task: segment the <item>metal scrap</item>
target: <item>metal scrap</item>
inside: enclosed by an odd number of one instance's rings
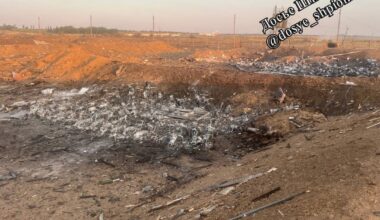
[[[334,56],[316,57],[305,59],[298,57],[293,61],[289,62],[285,62],[281,60],[261,61],[257,61],[247,58],[239,60],[231,64],[241,71],[250,72],[275,73],[288,75],[313,76],[321,76],[330,77],[349,76],[354,77],[361,76],[376,77],[380,75],[380,64],[377,60],[371,59],[353,59],[349,57],[345,58],[335,58],[339,55]],[[350,54],[341,54],[346,56]]]
[[[263,194],[253,199],[252,202],[256,202],[261,200],[267,198],[273,194],[281,190],[281,187],[276,187],[275,189],[271,190],[270,191]]]
[[[237,216],[230,219],[231,220],[237,220],[251,216],[252,216],[259,212],[272,207],[279,205],[292,200],[296,198],[309,192],[310,191],[303,191],[303,192],[295,194],[285,198],[260,207],[243,213]]]
[[[367,129],[370,129],[375,127],[380,126],[380,122],[375,124],[374,124],[367,127]]]
[[[187,195],[187,196],[182,197],[168,202],[165,204],[155,206],[148,211],[149,212],[157,211],[158,210],[172,206],[181,202],[191,197],[189,196],[191,195]]]
[[[242,184],[250,181],[254,179],[258,178],[275,171],[277,170],[277,168],[273,168],[265,172],[247,176],[236,179],[228,180],[229,181],[224,181],[221,183],[214,185],[210,187],[211,190],[220,189]]]

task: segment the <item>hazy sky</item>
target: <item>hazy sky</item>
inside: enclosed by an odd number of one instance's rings
[[[157,30],[166,31],[197,32],[210,32],[231,33],[233,29],[233,14],[237,13],[237,33],[261,33],[261,28],[259,22],[264,17],[271,16],[275,5],[287,7],[293,6],[293,0],[134,0],[13,0],[0,0],[0,24],[33,25],[37,26],[37,17],[40,16],[42,26],[61,26],[65,25],[82,26],[89,26],[89,15],[93,14],[94,26],[102,26],[130,30],[151,30],[152,24],[152,15],[156,16]],[[346,28],[349,27],[349,34],[360,35],[375,35],[380,36],[380,14],[379,10],[380,6],[380,0],[354,0],[350,4],[344,7],[342,18],[342,33],[346,32]],[[331,18],[326,18],[316,28],[306,30],[305,34],[313,34],[332,35],[336,34],[338,15]],[[330,0],[320,0],[315,5],[291,18],[290,22],[295,23],[305,17],[310,17],[317,6],[326,6]]]

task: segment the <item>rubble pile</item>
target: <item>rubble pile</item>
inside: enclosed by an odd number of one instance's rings
[[[347,58],[343,59],[333,58],[329,59],[327,58],[319,60],[297,58],[289,62],[285,62],[281,60],[271,61],[270,62],[245,59],[240,60],[232,64],[232,65],[242,71],[251,72],[256,72],[277,73],[282,74],[314,76],[335,77],[347,76],[354,77],[364,76],[371,77],[378,77],[380,74],[380,65],[375,59],[355,59]]]
[[[119,140],[128,140],[140,143],[148,142],[166,146],[176,149],[195,150],[212,148],[212,139],[215,135],[233,132],[256,115],[254,114],[235,117],[230,116],[231,106],[214,106],[207,94],[203,94],[194,88],[184,97],[179,98],[169,94],[165,94],[148,85],[144,87],[132,86],[125,88],[82,88],[81,90],[63,91],[46,90],[42,91],[42,97],[30,105],[30,114],[54,122],[59,122],[70,128],[75,128],[85,131],[93,132],[97,136],[107,136]]]

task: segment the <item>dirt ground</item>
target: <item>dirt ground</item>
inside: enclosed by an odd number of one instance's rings
[[[255,60],[256,53],[247,54],[246,49],[217,51],[205,49],[189,50],[159,39],[149,41],[116,36],[100,36],[93,38],[76,35],[35,35],[15,33],[1,33],[0,52],[0,219],[231,219],[245,212],[285,199],[282,203],[265,209],[246,219],[379,219],[380,213],[380,150],[379,121],[380,80],[375,77],[309,77],[242,72],[229,64],[231,59],[249,56]],[[55,95],[68,91],[79,95],[64,99],[73,104],[71,110],[81,116],[83,100],[97,104],[98,93],[81,93],[81,88],[99,88],[99,94],[111,94],[118,89],[131,89],[131,84],[148,88],[148,83],[168,97],[189,97],[189,87],[206,93],[211,102],[204,108],[212,114],[215,106],[230,106],[229,114],[217,117],[236,118],[247,116],[247,120],[228,133],[216,132],[212,138],[212,147],[196,151],[174,150],[163,144],[111,138],[106,135],[98,135],[93,131],[71,126],[66,120],[53,121],[31,112],[36,102],[48,98],[47,104],[39,107],[48,109],[58,100]],[[351,49],[345,47],[345,51],[315,50],[310,52],[310,56],[345,53]],[[376,59],[380,51],[363,49],[363,56]],[[282,58],[297,55],[289,49],[272,56]],[[276,92],[280,87],[286,95],[285,102],[279,103]],[[109,101],[118,107],[125,97],[121,96]]]

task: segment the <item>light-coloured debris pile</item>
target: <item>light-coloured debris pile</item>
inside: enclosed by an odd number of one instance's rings
[[[263,61],[257,61],[246,59],[242,59],[232,65],[242,71],[251,72],[261,72],[285,74],[298,75],[304,75],[319,76],[332,77],[349,76],[354,77],[361,76],[376,77],[380,75],[380,64],[376,60],[370,59],[352,59],[348,58],[344,59],[333,58],[326,58],[319,60],[297,58],[293,61],[289,62],[284,62],[281,60],[267,62]]]
[[[211,103],[207,95],[193,89],[191,93],[185,97],[177,98],[173,95],[165,94],[148,85],[143,88],[132,86],[125,88],[114,88],[110,89],[98,88],[74,90],[68,92],[51,90],[42,92],[43,97],[30,106],[31,114],[53,122],[58,122],[70,128],[75,128],[85,131],[90,131],[97,136],[108,136],[118,140],[124,140],[142,143],[146,142],[170,147],[176,149],[194,150],[212,147],[212,139],[214,135],[232,132],[250,119],[255,114],[235,117],[230,116],[229,112],[230,106],[221,106],[217,107]]]

